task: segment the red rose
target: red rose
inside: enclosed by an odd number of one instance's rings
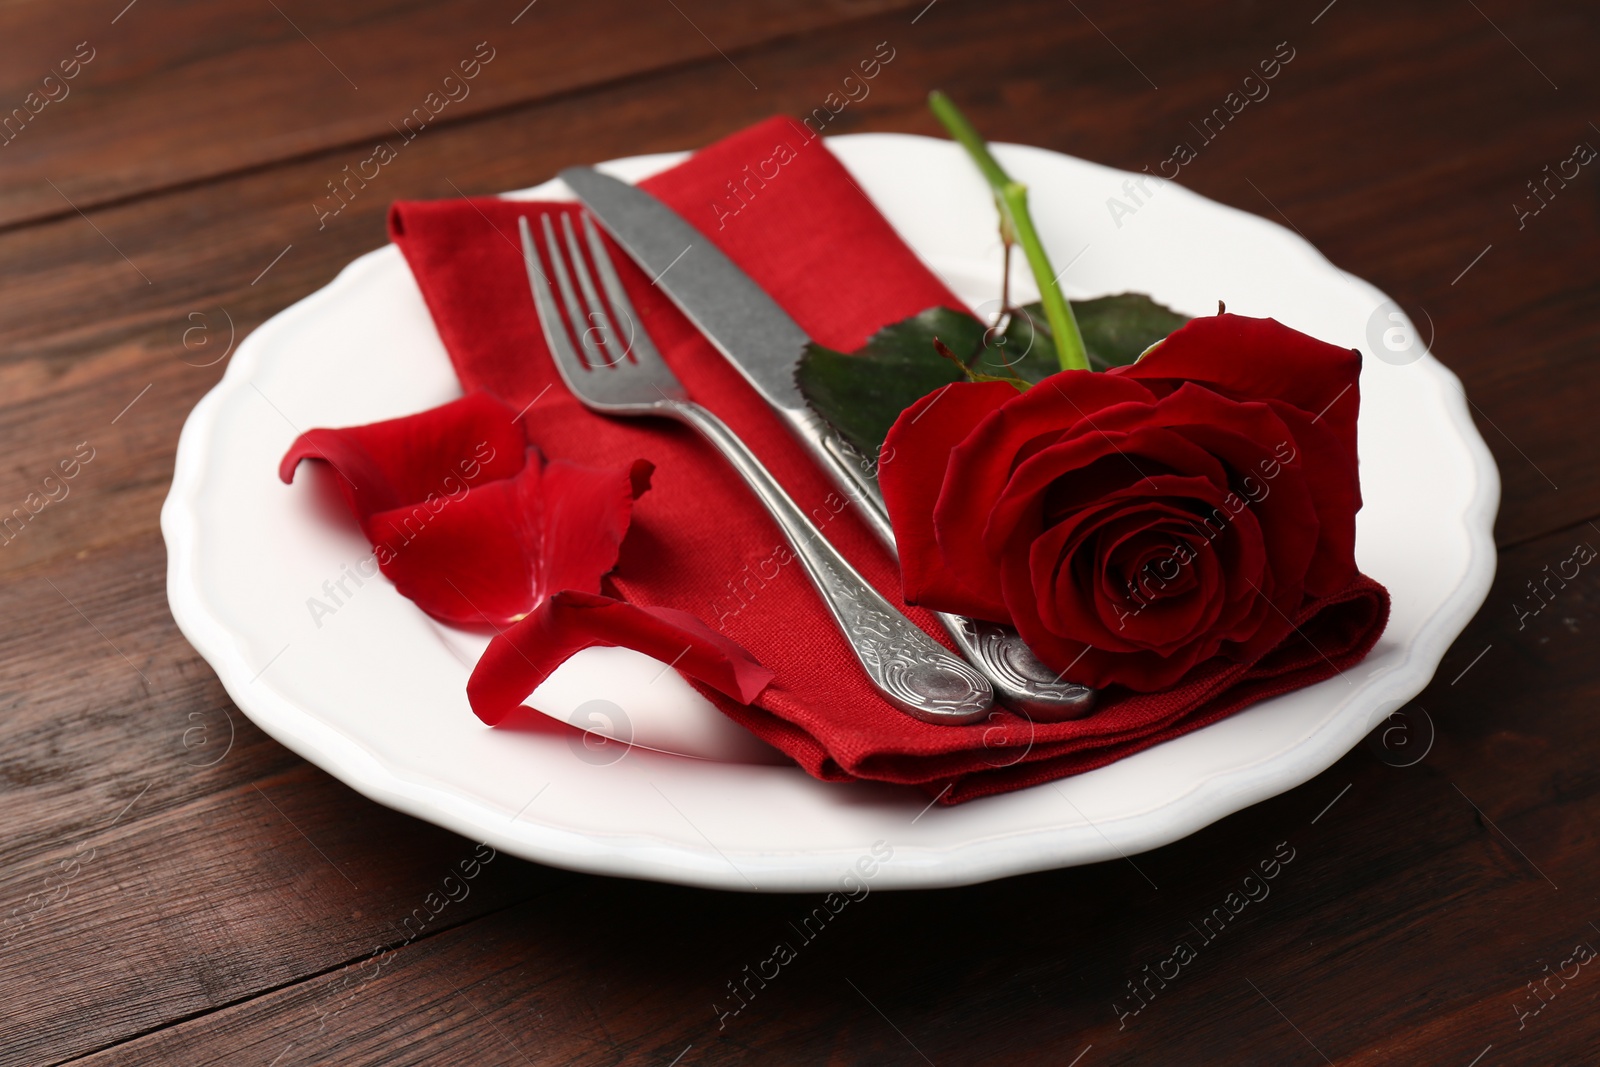
[[[1355,578],[1354,519],[1360,503],[1356,453],[1359,353],[1321,342],[1270,320],[1223,314],[1190,322],[1132,365],[1105,373],[1064,371],[1021,393],[1005,383],[958,383],[931,394],[902,414],[888,435],[880,477],[899,545],[907,602],[1013,625],[1042,662],[1074,681],[1151,691],[1170,686],[1198,663],[1216,656],[1253,661],[1285,638],[1303,601],[1341,591]]]

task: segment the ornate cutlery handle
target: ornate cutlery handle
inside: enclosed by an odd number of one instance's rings
[[[1015,630],[993,623],[936,611],[938,619],[967,659],[989,678],[1001,703],[1040,723],[1082,718],[1093,710],[1097,691],[1084,685],[1066,681],[1037,659]],[[829,426],[817,419],[802,426],[801,433],[817,441],[834,468],[835,481],[862,505],[868,523],[892,554],[898,551],[874,469]]]
[[[935,724],[963,724],[983,718],[993,706],[994,692],[988,679],[933,640],[872,588],[820,533],[754,455],[717,416],[692,403],[670,399],[661,407],[703,434],[738,471],[781,528],[871,681],[888,700],[914,717]]]

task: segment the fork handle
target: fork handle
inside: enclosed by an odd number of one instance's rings
[[[1096,703],[1097,691],[1078,683],[1063,681],[1061,675],[1040,662],[1013,628],[943,612],[934,613],[963,656],[991,681],[1000,702],[1035,722],[1056,722],[1079,718],[1091,713]],[[839,434],[807,410],[796,432],[800,439],[818,442],[824,463],[839,486],[858,503],[869,526],[893,555],[899,552],[876,475],[876,465],[867,464]]]
[[[917,719],[936,724],[963,724],[983,718],[993,706],[994,692],[988,679],[938,643],[881,596],[822,535],[745,444],[718,417],[696,404],[672,399],[661,406],[700,432],[737,470],[780,527],[872,683],[888,701]]]

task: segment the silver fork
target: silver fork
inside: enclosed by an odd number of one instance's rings
[[[612,310],[632,327],[627,345],[620,344],[611,316],[601,300],[568,214],[560,217],[567,252],[563,255],[548,213],[540,216],[546,255],[565,309],[566,321],[583,352],[581,359],[569,339],[548,278],[543,274],[527,216],[518,219],[525,262],[540,323],[558,370],[570,390],[590,409],[607,415],[671,417],[696,429],[728,460],[779,525],[872,683],[888,701],[914,717],[931,723],[962,724],[982,718],[993,706],[994,694],[989,680],[928,636],[871,587],[820,533],[743,442],[715,415],[690,400],[639,322],[589,215],[582,217],[589,253]]]

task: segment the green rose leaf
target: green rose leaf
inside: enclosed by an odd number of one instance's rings
[[[1133,364],[1144,351],[1188,322],[1189,318],[1156,302],[1144,294],[1124,293],[1071,303],[1083,338],[1092,370],[1103,371],[1111,367]]]
[[[985,327],[972,316],[937,306],[877,331],[855,354],[847,354],[813,343],[808,345],[797,370],[797,382],[812,407],[865,456],[876,456],[888,431],[901,411],[924,395],[963,377],[960,368],[939,355],[932,344],[935,336],[965,358],[980,348]]]
[[[1038,303],[1019,309],[1003,331],[987,337],[984,325],[969,315],[938,306],[879,330],[856,353],[846,354],[811,343],[797,368],[797,382],[811,406],[865,456],[876,456],[890,427],[904,409],[941,386],[967,378],[1012,380],[1023,388],[1059,372],[1059,361],[1044,313]],[[1189,320],[1141,294],[1129,293],[1071,302],[1093,370],[1133,363],[1141,353]],[[965,370],[935,350],[935,337],[965,366]]]

